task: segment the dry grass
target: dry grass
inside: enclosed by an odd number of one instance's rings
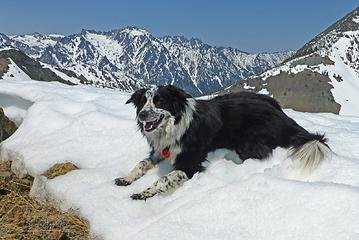
[[[72,163],[68,162],[66,163],[61,163],[53,165],[53,166],[44,173],[42,175],[48,178],[48,179],[52,179],[58,176],[63,175],[71,171],[78,169],[78,167]]]
[[[90,239],[88,223],[87,221],[73,214],[60,212],[53,207],[43,205],[34,200],[29,197],[29,192],[32,182],[32,178],[19,179],[10,172],[10,162],[0,161],[0,239],[4,239],[8,240],[13,239],[59,239],[63,240],[72,239]]]

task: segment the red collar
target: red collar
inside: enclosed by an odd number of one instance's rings
[[[169,147],[167,147],[161,151],[161,156],[166,159],[166,158],[170,158],[171,157],[171,153],[169,149]]]

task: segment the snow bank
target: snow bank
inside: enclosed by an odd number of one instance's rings
[[[6,116],[11,120],[18,126],[20,125],[22,121],[25,117],[27,110],[33,103],[34,102],[29,101],[17,96],[13,95],[9,95],[0,93],[0,107],[2,107],[4,111]]]
[[[313,114],[285,111],[310,131],[326,132],[331,147],[335,153],[324,161],[312,175],[300,179],[296,177],[286,151],[282,149],[276,149],[271,157],[265,161],[250,159],[239,165],[225,159],[226,152],[222,149],[208,155],[209,162],[207,171],[196,175],[173,194],[156,196],[146,201],[134,201],[130,199],[130,194],[143,190],[159,177],[170,171],[170,166],[166,161],[129,187],[114,186],[113,179],[126,174],[137,162],[145,157],[148,150],[145,140],[136,129],[134,118],[135,111],[131,106],[123,104],[130,95],[112,90],[91,88],[84,86],[67,86],[56,83],[47,83],[31,81],[13,81],[5,80],[0,82],[0,93],[4,96],[19,96],[34,103],[29,107],[21,125],[15,134],[0,145],[1,158],[13,160],[13,168],[20,176],[28,173],[36,177],[32,193],[36,197],[53,200],[64,210],[72,209],[76,210],[90,221],[92,232],[106,239],[234,239],[256,240],[261,239],[272,240],[349,239],[359,239],[359,118],[339,116],[332,114]],[[81,168],[65,175],[49,180],[39,175],[55,163],[71,161]]]

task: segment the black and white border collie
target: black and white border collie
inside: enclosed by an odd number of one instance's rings
[[[272,98],[265,95],[246,92],[234,93],[216,97],[210,100],[196,100],[179,88],[172,86],[160,86],[149,89],[141,89],[135,92],[125,104],[132,103],[136,106],[138,126],[150,145],[151,151],[148,157],[137,164],[127,176],[115,179],[115,184],[121,186],[128,185],[141,177],[159,162],[166,159],[173,164],[174,170],[167,175],[160,178],[144,191],[132,195],[131,199],[146,199],[157,194],[175,190],[196,173],[204,170],[203,163],[206,159],[208,153],[217,149],[225,148],[236,152],[241,160],[245,160],[249,158],[264,159],[268,157],[276,147],[290,148],[292,157],[301,164],[300,168],[305,171],[315,169],[329,150],[324,135],[310,133],[285,114],[278,103]]]

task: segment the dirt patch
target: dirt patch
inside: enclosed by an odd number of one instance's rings
[[[51,240],[84,239],[92,239],[89,234],[89,226],[86,220],[73,214],[60,212],[52,206],[43,205],[34,200],[29,197],[29,193],[33,180],[30,176],[23,179],[18,178],[10,171],[10,162],[6,161],[0,161],[0,239],[47,239]],[[66,169],[69,170],[68,163]]]

